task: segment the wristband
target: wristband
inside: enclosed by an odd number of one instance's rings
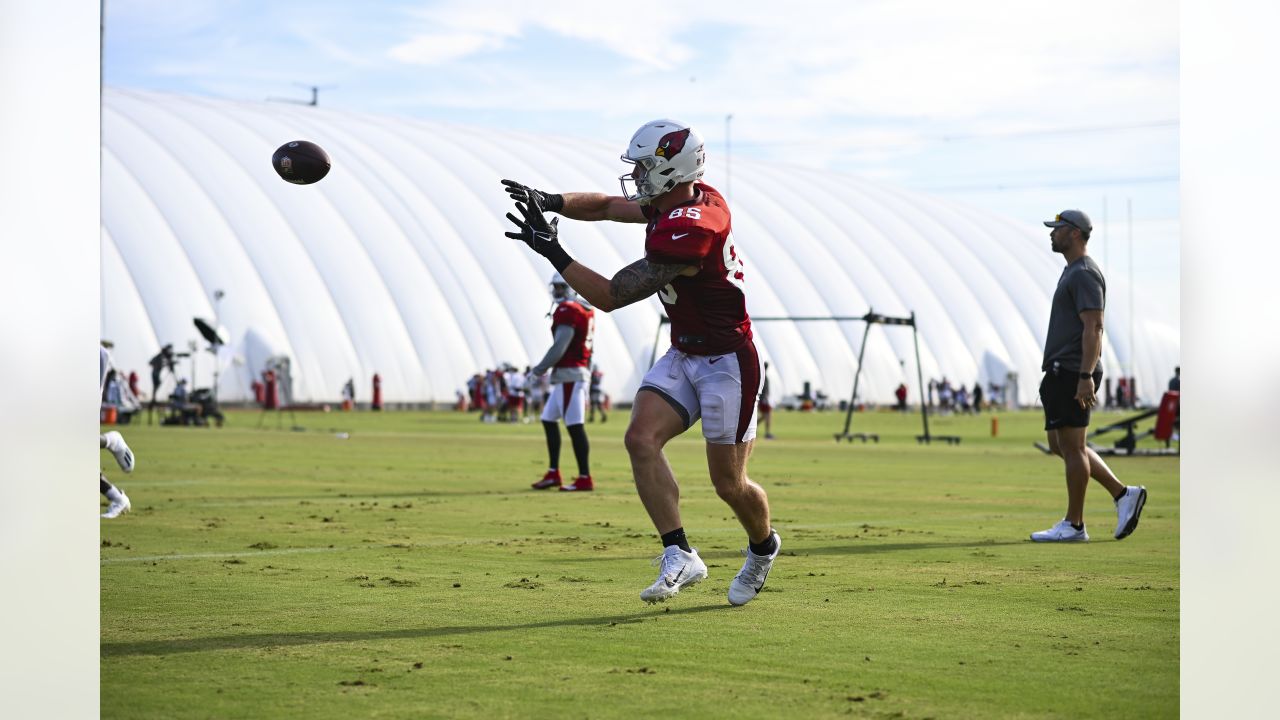
[[[558,273],[563,274],[564,270],[575,260],[557,243],[550,249],[545,256],[551,263]]]
[[[1087,372],[1083,371],[1079,371],[1079,378],[1083,380],[1084,379],[1088,379],[1092,380],[1092,373]]]
[[[548,211],[559,212],[563,210],[564,204],[564,196],[560,194],[543,193],[543,209]]]

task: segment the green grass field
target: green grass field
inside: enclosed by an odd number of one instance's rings
[[[527,488],[545,469],[544,439],[539,425],[493,426],[451,412],[297,414],[303,433],[276,429],[276,418],[242,411],[222,429],[121,426],[140,463],[125,477],[104,450],[101,466],[131,496],[134,512],[101,524],[101,712],[103,718],[627,718],[651,715],[691,718],[933,717],[1177,717],[1179,705],[1179,469],[1177,457],[1110,459],[1122,482],[1146,485],[1151,495],[1137,532],[1116,543],[1114,506],[1099,485],[1091,485],[1086,514],[1091,544],[1035,545],[1026,536],[1059,520],[1066,506],[1061,462],[1031,447],[1042,435],[1039,412],[1001,413],[999,438],[991,438],[989,417],[933,418],[932,430],[965,437],[960,446],[917,446],[918,416],[858,414],[853,430],[881,432],[880,444],[835,444],[844,415],[776,412],[773,441],[757,443],[750,474],[767,489],[784,548],[763,593],[746,607],[731,608],[724,597],[746,538],[706,477],[704,448],[698,428],[673,442],[667,452],[682,486],[684,527],[711,569],[709,578],[662,605],[648,606],[637,595],[658,573],[648,562],[662,550],[633,488],[622,440],[626,413],[589,426],[597,493],[534,492]],[[574,467],[566,435],[565,468]]]

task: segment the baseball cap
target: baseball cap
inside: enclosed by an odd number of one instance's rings
[[[1069,225],[1081,230],[1087,235],[1091,233],[1092,227],[1090,219],[1083,211],[1076,209],[1067,209],[1056,215],[1054,220],[1044,222],[1045,227],[1060,227]]]

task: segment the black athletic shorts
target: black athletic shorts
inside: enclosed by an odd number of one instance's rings
[[[1088,427],[1090,420],[1090,410],[1082,408],[1075,398],[1079,380],[1079,371],[1051,370],[1044,375],[1039,391],[1045,415],[1045,430],[1054,430],[1064,427]],[[1093,378],[1095,389],[1100,389],[1103,375],[1101,371],[1094,371]]]

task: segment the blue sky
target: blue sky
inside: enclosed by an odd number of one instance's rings
[[[1142,306],[1176,327],[1179,307],[1179,26],[1176,0],[1045,2],[1034,0],[787,2],[701,2],[678,7],[654,3],[365,0],[361,2],[273,0],[106,0],[103,77],[110,86],[163,90],[236,99],[309,96],[303,85],[321,85],[320,103],[337,109],[428,118],[475,125],[580,136],[623,144],[638,125],[657,116],[675,117],[696,125],[708,140],[712,182],[725,153],[726,115],[731,115],[732,154],[865,176],[981,207],[1035,227],[1066,206],[1084,208],[1096,222],[1091,250],[1112,277],[1130,273],[1126,204],[1133,203],[1134,271]]]

